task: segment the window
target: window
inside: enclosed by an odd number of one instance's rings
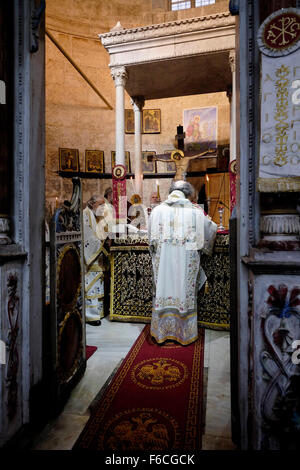
[[[186,0],[188,1],[182,0],[171,0],[171,10],[176,11],[174,10],[179,10],[197,7],[209,5],[215,3],[215,0]]]

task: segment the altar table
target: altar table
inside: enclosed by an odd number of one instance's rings
[[[111,269],[110,310],[110,320],[116,321],[149,323],[151,321],[153,290],[151,257],[148,248],[148,240],[146,235],[132,235],[125,238],[112,240],[110,249]],[[207,284],[199,291],[198,300],[198,325],[206,328],[222,330],[229,330],[230,326],[230,274],[229,251],[229,233],[218,233],[216,239],[212,256],[201,254],[201,264],[207,276]]]

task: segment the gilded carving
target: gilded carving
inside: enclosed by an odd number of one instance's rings
[[[277,79],[275,83],[276,89],[276,110],[274,118],[277,122],[275,126],[276,132],[276,140],[275,155],[274,164],[281,166],[286,165],[288,161],[287,154],[288,149],[287,145],[288,137],[289,126],[288,117],[289,103],[288,98],[289,92],[288,88],[289,84],[289,80],[288,78],[290,71],[289,67],[282,65],[276,71],[276,75]]]

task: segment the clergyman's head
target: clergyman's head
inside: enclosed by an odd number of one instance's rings
[[[99,205],[103,204],[104,203],[104,199],[102,196],[98,195],[94,195],[87,201],[87,205],[95,214]]]
[[[193,197],[195,192],[194,188],[189,182],[182,180],[176,180],[178,181],[173,181],[170,187],[169,194],[176,190],[178,190],[184,193],[185,197],[191,200]]]
[[[104,193],[104,198],[108,200],[109,203],[112,203],[113,199],[113,191],[111,187],[110,187],[106,189]]]

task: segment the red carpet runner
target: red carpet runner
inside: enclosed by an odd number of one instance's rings
[[[74,449],[126,451],[169,450],[175,449],[186,450],[201,450],[202,420],[202,389],[204,342],[204,330],[199,328],[199,339],[194,343],[187,346],[182,346],[172,342],[159,347],[152,339],[149,333],[150,325],[146,325],[144,329],[124,360],[109,386],[100,399],[83,431],[75,444]]]
[[[97,349],[97,347],[95,346],[90,346],[86,345],[86,360],[87,360],[94,354]]]

